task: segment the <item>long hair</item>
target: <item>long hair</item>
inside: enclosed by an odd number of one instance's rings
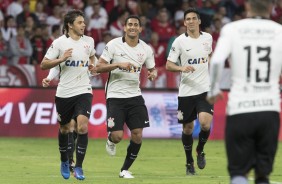
[[[64,34],[68,37],[69,28],[68,24],[73,24],[76,18],[80,16],[82,16],[84,19],[84,13],[82,11],[74,9],[75,10],[72,10],[68,11],[64,17],[63,31],[63,35]]]

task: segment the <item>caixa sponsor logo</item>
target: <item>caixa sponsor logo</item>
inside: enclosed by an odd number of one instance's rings
[[[89,66],[88,62],[89,63],[88,61],[78,60],[79,61],[71,60],[67,60],[65,63],[66,66],[73,67],[87,67]]]
[[[188,64],[201,64],[209,62],[208,61],[208,59],[206,58],[195,58],[193,59],[188,59],[187,63],[188,61]]]
[[[9,124],[15,122],[19,122],[22,124],[36,124],[40,125],[57,124],[57,114],[55,104],[50,102],[34,102],[30,104],[27,104],[24,102],[15,103],[9,102],[4,105],[0,107],[0,122],[3,122],[5,124]],[[90,124],[95,125],[99,125],[105,123],[106,115],[106,108],[105,104],[99,103],[97,103],[92,105],[91,112],[89,112],[90,116],[89,121]]]

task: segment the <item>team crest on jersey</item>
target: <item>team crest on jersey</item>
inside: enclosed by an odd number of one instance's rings
[[[145,53],[139,53],[138,52],[137,57],[138,62],[142,63],[144,59],[143,60],[144,54]]]
[[[208,43],[206,41],[204,44],[203,42],[204,50],[209,52],[210,51],[210,47]]]
[[[115,126],[114,118],[110,118],[112,117],[108,118],[107,123],[108,121],[107,125],[110,129],[111,128]]]
[[[178,120],[183,120],[183,112],[179,110],[177,112],[177,116]]]

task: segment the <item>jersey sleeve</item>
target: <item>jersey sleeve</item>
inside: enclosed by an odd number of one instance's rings
[[[180,47],[179,44],[178,38],[176,38],[171,47],[167,60],[172,62],[175,63],[177,62],[179,57],[181,53]]]
[[[91,38],[91,46],[90,57],[94,56],[96,52],[95,47],[95,43],[93,38]]]
[[[109,42],[108,43],[105,47],[101,56],[100,57],[109,63],[111,63],[109,62],[113,59],[115,51],[114,45],[113,42],[114,44],[113,40]]]
[[[219,81],[221,77],[223,70],[225,61],[229,56],[231,52],[231,37],[229,27],[226,26],[222,28],[216,47],[211,59],[210,72],[211,88],[209,96],[213,96],[217,95],[220,90],[219,85]]]
[[[212,35],[209,34],[209,42],[210,46],[209,44],[210,50],[209,54],[211,54],[213,51],[212,46],[213,44],[213,40]]]
[[[49,70],[49,75],[48,73],[47,79],[52,80],[57,76],[59,75],[60,71],[59,66],[55,66],[57,67],[54,67]]]
[[[51,60],[54,59],[58,58],[60,53],[58,39],[57,39],[53,41],[51,45],[47,51],[45,55],[45,57]]]
[[[147,54],[148,52],[147,57],[145,62],[146,68],[150,69],[155,67],[155,60],[153,51],[151,47],[147,45],[146,49],[147,47]]]

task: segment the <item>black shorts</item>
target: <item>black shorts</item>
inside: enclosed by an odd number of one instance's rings
[[[108,132],[120,130],[123,130],[124,124],[125,122],[127,126],[130,130],[132,130],[138,128],[150,127],[149,121],[147,108],[146,108],[144,100],[142,96],[136,96],[138,97],[126,98],[111,98],[107,99],[106,106],[107,104],[107,128]]]
[[[89,93],[85,93],[87,94],[83,94],[67,98],[65,98],[55,97],[56,109],[57,109],[58,117],[58,122],[62,125],[64,125],[70,122],[71,119],[76,119],[78,115],[84,115],[89,118],[91,113],[93,95]]]
[[[254,168],[256,174],[268,175],[271,173],[275,154],[277,150],[278,138],[279,134],[280,118],[278,112],[259,112],[242,114],[227,116],[225,136],[227,156],[228,160],[228,170],[231,177],[237,175],[244,175]]]
[[[182,124],[187,123],[194,121],[197,117],[198,113],[202,112],[206,112],[211,114],[212,116],[213,114],[213,105],[209,104],[206,99],[207,95],[207,92],[203,93],[198,95],[185,97],[178,97],[178,113],[177,118],[178,116],[178,122]]]

